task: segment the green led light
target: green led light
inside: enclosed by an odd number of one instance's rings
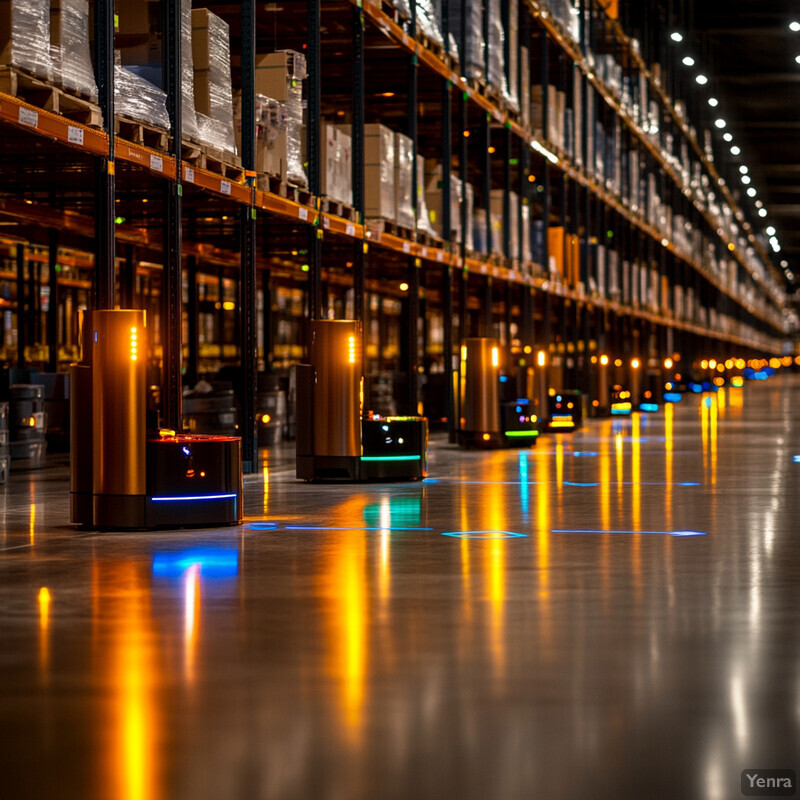
[[[304,264],[301,266],[301,270],[304,272],[308,272],[310,268],[308,264]]]
[[[119,216],[115,218],[115,223],[119,225],[125,223],[126,219],[126,218],[122,216]]]
[[[399,455],[397,456],[361,456],[361,461],[368,462],[381,462],[404,461],[419,461],[422,457],[419,455]]]
[[[539,435],[538,431],[532,430],[534,431],[506,431],[505,436],[514,438],[531,437],[535,437]]]

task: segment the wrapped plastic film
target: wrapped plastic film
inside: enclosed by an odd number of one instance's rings
[[[182,136],[195,139],[199,138],[194,99],[194,78],[192,44],[192,15],[191,0],[181,0],[181,64],[182,96]]]
[[[50,48],[50,0],[4,0],[0,5],[0,64],[12,66],[29,72],[49,82],[53,78]]]
[[[505,72],[505,65],[504,50],[505,34],[502,23],[501,15],[500,0],[486,0],[488,7],[489,30],[488,51],[488,83],[494,87],[505,97],[508,93]]]
[[[412,139],[398,132],[395,135],[395,174],[394,178],[395,192],[396,221],[399,226],[411,229],[415,228],[414,210],[412,206],[413,186],[413,180],[412,176],[414,160]]]
[[[449,5],[449,29],[455,38],[458,47],[460,70],[463,76],[476,79],[484,79],[484,59],[483,20],[482,2],[475,0],[452,0]]]
[[[417,231],[425,233],[433,237],[437,235],[435,230],[430,220],[425,193],[425,158],[421,155],[417,155]]]
[[[88,98],[93,102],[97,102],[98,94],[90,52],[88,24],[89,16],[89,7],[88,0],[52,0],[50,19],[50,35],[52,64],[56,84],[67,90]]]
[[[287,144],[287,180],[299,186],[308,187],[308,179],[303,164],[302,150],[305,133],[304,116],[303,83],[307,76],[306,59],[304,54],[289,50],[283,51],[288,57],[289,69],[287,79],[286,100],[285,107]]]
[[[416,7],[417,22],[418,26],[426,36],[440,45],[444,47],[444,42],[441,31],[441,17],[437,2],[434,0],[417,0]]]
[[[192,14],[192,53],[194,73],[194,100],[199,138],[204,143],[224,152],[235,154],[233,119],[233,103],[231,82],[229,25],[223,20],[206,9],[193,9]]]
[[[115,111],[118,115],[169,131],[170,124],[166,106],[166,93],[151,83],[122,66],[120,63],[115,63]]]

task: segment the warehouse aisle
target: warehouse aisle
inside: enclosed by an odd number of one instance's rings
[[[573,437],[544,437],[532,450],[462,453],[436,438],[431,453],[431,480],[419,485],[311,486],[295,482],[290,449],[272,452],[263,473],[245,483],[247,523],[241,528],[140,534],[77,534],[69,526],[65,467],[13,476],[5,490],[0,541],[0,715],[11,746],[0,752],[4,798],[286,800],[651,798],[727,800],[740,795],[740,772],[746,768],[796,768],[800,742],[799,536],[800,378],[788,375],[763,384],[691,397],[655,416],[593,422]]]

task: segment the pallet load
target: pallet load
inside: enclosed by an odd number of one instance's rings
[[[0,4],[0,65],[16,68],[48,82],[52,81],[52,61],[50,53],[50,0],[3,0]]]
[[[462,76],[478,80],[484,79],[485,75],[484,43],[483,34],[483,12],[481,2],[450,2],[449,7],[449,30],[455,38],[457,45],[460,70]]]
[[[396,222],[398,226],[413,230],[415,229],[415,220],[412,202],[413,194],[413,168],[414,162],[413,141],[407,136],[398,132],[395,135],[395,171],[394,178],[395,190]]]
[[[192,47],[194,95],[199,141],[218,150],[221,154],[236,156],[236,147],[234,142],[233,105],[231,82],[229,25],[207,9],[192,9]]]
[[[488,82],[501,96],[506,97],[508,93],[505,71],[504,47],[505,35],[501,19],[500,6],[500,0],[487,0],[489,25],[488,30],[489,53],[488,74]]]
[[[416,227],[418,232],[433,237],[437,236],[436,232],[430,220],[425,194],[425,160],[423,155],[417,155],[417,214]]]
[[[98,92],[90,53],[88,24],[89,16],[89,7],[88,0],[51,0],[50,15],[50,49],[56,86],[85,98],[96,104],[98,97]]]
[[[396,217],[395,174],[395,132],[381,124],[369,124],[364,126],[364,155],[365,159],[364,188],[365,216],[394,221]]]
[[[115,10],[119,20],[119,33],[114,40],[120,49],[116,55],[115,80],[115,113],[122,117],[167,130],[171,127],[166,111],[166,93],[161,89],[162,59],[162,38],[159,32],[160,4],[149,0],[116,0]],[[191,0],[181,0],[181,32],[182,136],[198,141],[198,131],[194,97],[194,78],[192,52],[192,17]]]
[[[352,206],[352,145],[350,135],[343,129],[330,122],[323,122],[321,126],[321,183],[320,190],[322,195],[328,199],[347,206]]]
[[[307,76],[305,55],[289,49],[256,57],[256,67],[255,86],[256,94],[281,104],[282,109],[280,113],[285,122],[281,130],[273,131],[275,135],[269,142],[269,152],[263,155],[268,159],[270,169],[265,171],[297,186],[308,188],[308,179],[304,167],[302,154],[305,137],[305,126],[303,120],[303,84]]]

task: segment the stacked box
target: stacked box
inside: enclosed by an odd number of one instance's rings
[[[56,84],[67,90],[83,96],[93,102],[97,102],[98,94],[91,58],[88,27],[89,13],[88,0],[52,0],[50,10],[50,47],[54,76]]]
[[[488,83],[496,89],[502,95],[508,94],[506,82],[504,50],[505,35],[502,24],[500,4],[500,0],[485,0],[488,6]]]
[[[479,208],[474,209],[473,230],[473,242],[472,246],[475,252],[482,254],[487,254],[488,250],[487,237],[487,226],[486,213],[485,209]]]
[[[448,4],[449,18],[448,28],[457,42],[460,71],[463,76],[476,79],[483,79],[485,67],[483,29],[483,16],[482,3],[469,0],[453,0]]]
[[[115,114],[135,120],[139,122],[169,131],[170,123],[166,105],[166,93],[149,81],[125,67],[118,60],[115,64]]]
[[[364,185],[365,216],[394,220],[396,216],[395,187],[395,132],[380,124],[369,124],[364,126],[364,154],[365,158]]]
[[[442,165],[428,162],[429,169],[426,174],[426,186],[425,197],[430,222],[434,229],[437,236],[446,241],[454,240],[460,242],[461,234],[460,204],[459,202],[461,183],[456,174],[451,171],[450,178],[450,216],[451,230],[446,232],[443,228],[442,201]]]
[[[544,130],[542,98],[543,100],[542,85],[536,85],[531,88],[531,101],[530,112],[531,126],[534,132],[538,131],[543,134],[548,142],[560,148],[564,148],[564,123],[566,116],[566,94],[552,85],[548,85],[548,102],[547,131]]]
[[[278,165],[280,171],[271,173],[299,186],[308,187],[308,180],[303,164],[302,151],[305,138],[305,126],[303,120],[303,82],[307,76],[305,55],[294,51],[286,50],[256,57],[255,91],[257,95],[263,95],[283,105],[283,113],[285,120],[285,129],[278,132],[271,146],[273,152],[272,161],[273,168]]]
[[[437,236],[436,231],[430,221],[429,212],[426,201],[425,186],[425,158],[421,155],[417,155],[417,230],[426,233],[431,236]]]
[[[206,9],[193,9],[192,14],[192,52],[194,75],[194,98],[201,141],[224,152],[235,153],[233,122],[233,105],[231,83],[229,26],[226,22]]]
[[[352,206],[352,151],[350,135],[342,129],[337,127],[332,123],[323,122],[321,129],[321,194],[337,202]]]
[[[182,136],[197,140],[199,136],[194,100],[194,80],[192,46],[192,15],[191,0],[181,0],[181,69],[182,91]]]
[[[509,192],[509,218],[505,219],[504,208],[504,190],[500,189],[491,190],[490,211],[490,216],[492,227],[492,238],[493,252],[517,260],[520,256],[519,221],[519,196],[513,192]],[[505,254],[503,250],[505,224],[509,224],[509,253]]]
[[[522,125],[527,128],[530,124],[531,100],[530,70],[530,57],[528,48],[524,46],[520,48],[521,79],[520,90],[520,109]]]
[[[47,81],[52,80],[52,63],[50,51],[50,0],[3,0],[0,4],[0,64],[19,68],[27,71]]]
[[[522,222],[521,241],[521,259],[526,264],[532,261],[531,246],[531,234],[530,227],[531,223],[530,214],[530,205],[524,201],[521,207]]]
[[[411,229],[415,228],[414,211],[412,201],[414,188],[413,183],[413,167],[414,163],[413,144],[412,140],[405,135],[398,132],[395,135],[395,152],[394,175],[396,223],[400,226]]]
[[[508,77],[507,98],[512,108],[519,109],[519,69],[518,54],[519,50],[518,37],[518,0],[509,0],[509,17],[508,26],[505,32],[505,37],[509,43]]]

